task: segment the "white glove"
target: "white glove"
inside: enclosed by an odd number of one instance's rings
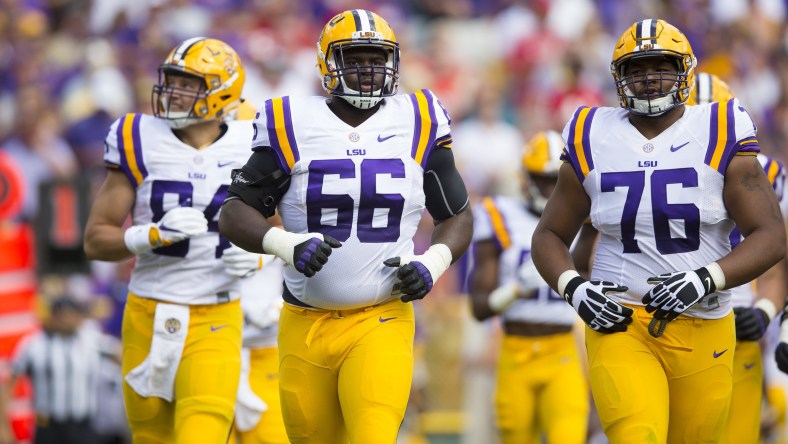
[[[608,297],[606,293],[616,293],[625,292],[628,287],[605,281],[589,281],[583,278],[575,270],[567,270],[560,276],[557,287],[566,301],[570,303],[584,322],[593,330],[602,333],[626,332],[627,327],[632,321],[633,310],[614,301]]]
[[[518,268],[517,274],[520,294],[524,295],[528,295],[539,288],[549,286],[537,270],[533,260],[530,258]]]
[[[244,316],[247,322],[255,327],[262,329],[270,327],[278,322],[283,304],[281,300],[278,300],[259,308],[250,309],[244,311]]]
[[[319,233],[307,233],[301,234],[291,233],[275,227],[271,227],[263,238],[262,246],[265,253],[272,254],[280,258],[288,265],[292,266],[307,277],[310,277],[317,273],[328,260],[333,248],[339,248],[342,244],[337,240],[330,236]]]
[[[207,233],[208,229],[208,222],[203,213],[191,207],[176,207],[167,212],[159,222],[133,226],[127,229],[124,234],[124,241],[129,251],[137,255],[147,252],[153,249],[171,245],[189,238]]]
[[[244,278],[250,276],[263,267],[263,255],[246,251],[235,245],[223,251],[222,260],[224,266],[225,272],[233,276]]]
[[[647,279],[648,284],[655,284],[642,299],[648,313],[654,312],[654,318],[671,321],[677,317],[705,296],[716,291],[724,286],[725,280],[719,265],[713,263],[708,266],[692,271],[681,271],[663,274]],[[722,276],[721,283],[719,276]]]

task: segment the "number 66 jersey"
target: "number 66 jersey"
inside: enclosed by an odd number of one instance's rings
[[[731,248],[729,236],[734,224],[723,202],[723,189],[727,167],[734,155],[758,155],[755,125],[736,98],[727,102],[685,107],[683,116],[654,139],[647,139],[628,121],[627,109],[580,107],[564,129],[565,148],[562,159],[570,163],[591,201],[590,220],[601,234],[591,277],[625,284],[629,289],[626,293],[611,295],[615,301],[642,306],[641,299],[651,287],[646,281],[649,277],[668,272],[697,269],[728,254]],[[722,290],[707,296],[684,313],[688,316],[707,319],[724,317],[731,309],[730,290]]]
[[[297,233],[318,232],[332,236],[343,243],[342,248],[335,248],[323,270],[308,279],[292,267],[287,267],[284,274],[286,287],[299,301],[323,309],[346,309],[380,304],[394,298],[395,268],[383,266],[387,258],[413,254],[413,238],[425,207],[424,181],[425,167],[431,151],[437,147],[450,147],[449,117],[436,98],[426,89],[412,94],[387,97],[374,114],[356,128],[348,125],[330,110],[324,97],[283,97],[266,101],[254,122],[255,132],[252,150],[273,150],[280,169],[291,177],[290,185],[277,206],[286,231]]]
[[[218,215],[231,181],[230,173],[233,168],[241,168],[248,152],[248,144],[252,137],[252,127],[249,121],[228,121],[226,132],[211,145],[198,150],[180,141],[164,120],[142,114],[127,114],[113,124],[106,139],[104,160],[107,167],[122,171],[128,178],[135,190],[136,198],[132,214],[133,225],[159,221],[166,212],[178,206],[190,206],[203,212],[208,222],[208,233],[138,255],[128,288],[134,295],[182,304],[214,304],[237,299],[240,295],[239,279],[225,272],[221,259],[223,251],[232,245],[218,233]]]

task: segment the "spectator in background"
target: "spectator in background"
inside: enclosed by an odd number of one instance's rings
[[[97,412],[96,382],[99,363],[104,356],[119,361],[119,351],[116,341],[109,339],[92,327],[83,326],[84,310],[81,304],[69,296],[62,296],[54,299],[50,305],[50,314],[43,324],[43,330],[32,334],[21,341],[12,360],[12,373],[2,390],[3,396],[0,400],[4,411],[9,399],[8,394],[20,376],[25,375],[30,378],[33,390],[33,404],[36,416],[35,444],[82,444],[99,442],[90,422]]]

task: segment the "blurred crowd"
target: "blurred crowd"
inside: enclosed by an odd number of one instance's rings
[[[87,178],[94,187],[103,180],[103,142],[110,124],[128,111],[150,113],[151,88],[157,81],[157,67],[176,43],[193,36],[210,36],[226,41],[239,52],[245,64],[247,79],[243,97],[255,104],[275,96],[322,94],[315,68],[317,38],[322,25],[336,13],[351,8],[371,9],[387,19],[396,32],[402,49],[400,93],[423,87],[433,90],[451,115],[455,156],[473,200],[490,193],[515,194],[519,188],[517,177],[522,142],[539,130],[560,130],[578,105],[617,105],[609,66],[616,36],[637,20],[662,17],[686,33],[699,61],[699,71],[717,74],[728,83],[758,125],[761,150],[779,160],[788,161],[788,5],[782,0],[383,0],[375,1],[315,0],[0,0],[0,148],[21,166],[27,192],[19,220],[34,221],[39,210],[38,185],[54,179]],[[454,407],[486,390],[489,380],[476,377],[491,372],[494,357],[488,355],[485,338],[496,335],[495,326],[477,325],[468,318],[461,268],[456,266],[454,283],[450,279],[422,303],[421,348],[434,350],[416,371],[413,402],[417,409],[436,413],[420,420],[423,427],[449,431],[461,416]],[[94,264],[89,275],[69,276],[65,288],[92,303],[94,313],[108,333],[118,335],[128,265]],[[493,422],[475,417],[480,429]],[[465,442],[490,442],[477,437]],[[467,386],[465,394],[453,388]]]

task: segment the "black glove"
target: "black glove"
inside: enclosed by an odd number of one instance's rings
[[[340,242],[332,237],[327,235],[323,235],[324,240],[314,237],[295,246],[293,251],[294,265],[296,269],[307,277],[311,277],[321,270],[323,265],[328,262],[328,256],[330,256],[333,248],[338,248],[342,246]]]
[[[737,340],[742,341],[758,341],[765,333],[770,321],[767,313],[762,309],[754,307],[748,307],[740,306],[733,309],[735,317],[736,333]]]
[[[433,287],[433,280],[431,275],[427,268],[420,262],[416,261],[412,261],[404,265],[400,265],[400,257],[395,257],[384,260],[384,265],[391,267],[399,267],[397,271],[396,276],[399,281],[394,287],[394,292],[398,291],[404,295],[399,298],[404,302],[408,302],[425,297]]]
[[[605,281],[594,280],[590,281],[578,276],[570,280],[565,287],[563,297],[573,307],[584,322],[593,330],[602,333],[622,332],[627,330],[627,325],[631,323],[633,310],[614,301],[607,297],[607,293],[618,293],[627,291],[628,287]]]
[[[651,277],[646,281],[650,284],[655,284],[642,299],[648,313],[654,312],[654,319],[664,319],[670,322],[705,296],[717,290],[715,283],[706,267],[693,271],[682,271],[662,274],[655,277]]]

